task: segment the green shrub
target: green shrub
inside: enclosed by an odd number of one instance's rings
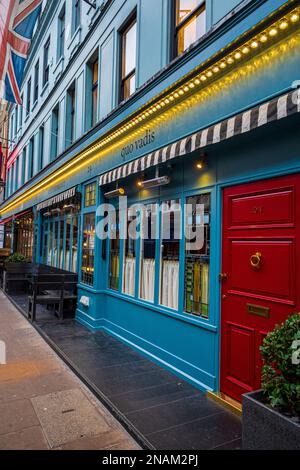
[[[262,371],[262,387],[270,405],[275,408],[284,413],[295,416],[300,416],[300,364],[295,364],[292,358],[295,357],[295,341],[300,339],[300,313],[292,314],[282,325],[277,325],[273,331],[268,334],[264,340],[261,350],[264,363]]]
[[[25,256],[19,253],[12,253],[6,260],[6,262],[11,263],[13,263],[26,262],[27,260]]]

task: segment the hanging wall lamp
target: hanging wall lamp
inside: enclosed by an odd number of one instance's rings
[[[125,195],[125,189],[121,187],[119,188],[115,188],[117,189],[108,192],[104,194],[104,197],[108,199],[116,198]]]

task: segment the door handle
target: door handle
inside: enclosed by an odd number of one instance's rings
[[[255,268],[256,269],[260,269],[261,265],[262,258],[262,254],[259,252],[257,252],[250,257],[250,262],[251,266]]]
[[[228,278],[228,274],[226,273],[220,273],[219,276],[219,280],[222,281],[226,281]]]

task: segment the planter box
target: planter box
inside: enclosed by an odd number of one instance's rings
[[[263,403],[263,392],[261,391],[252,392],[243,396],[243,449],[248,450],[300,450],[300,421],[295,421],[269,407]]]
[[[32,269],[32,263],[28,262],[5,262],[4,267],[4,268],[7,273],[11,273],[14,274],[14,273],[18,274],[29,273]]]

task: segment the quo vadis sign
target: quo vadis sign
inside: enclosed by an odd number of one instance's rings
[[[143,149],[143,148],[148,146],[155,141],[155,131],[151,130],[152,129],[147,129],[146,134],[142,137],[122,148],[121,153],[122,158],[124,158],[130,155],[135,151]]]

